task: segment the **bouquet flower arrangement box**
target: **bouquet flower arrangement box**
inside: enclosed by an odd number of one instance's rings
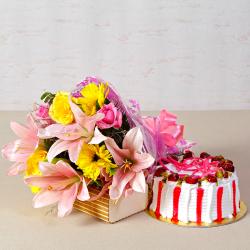
[[[68,215],[75,208],[109,222],[114,222],[145,209],[148,203],[148,188],[146,180],[152,180],[160,154],[173,153],[180,143],[184,127],[176,124],[176,117],[166,111],[162,111],[159,117],[142,117],[139,113],[139,107],[137,101],[131,101],[130,106],[125,105],[121,98],[110,84],[96,77],[88,77],[83,81],[71,92],[60,91],[55,93],[46,92],[41,97],[43,103],[35,105],[34,110],[27,115],[27,124],[23,126],[15,122],[11,122],[11,128],[20,139],[6,145],[2,150],[3,157],[14,162],[9,171],[9,175],[22,175],[25,183],[35,195],[33,201],[33,207],[38,208],[57,203],[59,218]],[[161,136],[161,143],[157,138]]]
[[[74,206],[78,209],[94,215],[109,222],[113,222],[145,209],[147,202],[147,187],[145,179],[145,171],[154,164],[154,159],[149,153],[143,152],[143,136],[140,128],[135,126],[132,117],[132,110],[125,106],[120,97],[110,85],[103,80],[93,77],[87,77],[84,81],[78,84],[76,89],[72,93],[60,91],[55,94],[47,92],[42,95],[43,104],[37,105],[27,117],[27,125],[24,126],[12,121],[11,127],[19,139],[5,146],[2,151],[3,156],[14,163],[9,171],[9,175],[23,174],[25,182],[34,194],[33,206],[37,208],[56,203],[58,204],[58,216],[62,217],[69,214]],[[130,194],[129,198],[124,198]]]

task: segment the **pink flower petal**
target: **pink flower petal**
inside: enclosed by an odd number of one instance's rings
[[[83,145],[85,143],[83,139],[79,139],[75,141],[74,141],[69,144],[68,149],[69,157],[72,162],[76,163],[77,160]]]
[[[110,176],[109,175],[103,167],[101,170],[101,175],[104,177],[105,181],[106,182],[110,181],[112,177]]]
[[[79,183],[75,183],[69,188],[64,190],[58,204],[58,215],[59,217],[63,217],[71,213],[71,210],[72,212],[74,202],[75,202],[78,191]]]
[[[50,125],[43,129],[40,129],[38,134],[40,138],[46,139],[47,138],[57,137],[57,138],[65,140],[74,140],[79,138],[85,134],[87,132],[78,124],[74,123],[74,124],[67,125],[55,124]]]
[[[38,127],[34,119],[30,113],[27,115],[27,124],[29,128],[36,137],[37,137]]]
[[[82,181],[82,185],[81,183],[80,189],[78,193],[77,198],[78,199],[82,201],[84,201],[90,199],[90,197],[86,183],[84,179]]]
[[[40,162],[39,164],[39,168],[42,173],[43,176],[58,176],[58,173],[55,168],[55,164],[54,164],[47,162]]]
[[[156,118],[154,117],[143,117],[143,120],[142,118],[145,127],[148,129],[151,134],[154,134],[156,129]]]
[[[60,191],[56,191],[42,190],[38,194],[37,193],[33,199],[33,206],[34,208],[38,208],[50,205],[55,203],[58,202],[61,197],[62,192]]]
[[[91,136],[92,130],[93,132],[97,121],[101,120],[102,118],[103,120],[104,114],[98,113],[96,113],[96,114],[90,117],[89,116],[87,120],[86,118],[86,122],[85,120],[83,124],[80,125],[84,128],[87,129],[87,130]]]
[[[73,112],[76,123],[80,124],[84,124],[86,119],[87,119],[87,117],[77,104],[73,103],[71,100],[71,95],[69,98],[69,102],[72,112]]]
[[[17,162],[25,162],[27,159],[33,152],[35,148],[34,145],[30,145],[28,141],[19,139],[4,146],[2,150],[2,156],[10,161]]]
[[[117,115],[115,125],[114,123],[114,128],[120,128],[122,125],[122,113],[119,111],[117,111]]]
[[[30,135],[30,130],[27,128],[23,126],[18,123],[14,122],[11,122],[10,125],[11,128],[16,135],[21,138],[28,138]]]
[[[145,177],[142,171],[141,171],[137,173],[136,173],[135,177],[130,181],[130,184],[133,190],[137,192],[140,192],[145,193],[146,187]]]
[[[88,143],[91,144],[99,144],[107,139],[107,137],[102,134],[96,126],[95,130],[94,135],[90,142]]]
[[[79,176],[75,170],[67,163],[61,160],[59,161],[58,161],[54,167],[55,167],[57,172],[64,176],[68,177],[69,178],[77,176]]]
[[[105,141],[106,146],[109,151],[113,157],[115,162],[118,166],[121,166],[123,164],[124,158],[128,158],[127,157],[125,157],[130,155],[130,153],[128,149],[120,149],[114,140],[115,139],[109,138],[108,137]]]
[[[25,170],[26,168],[26,162],[28,158],[34,151],[38,145],[39,141],[39,139],[37,136],[37,127],[31,115],[29,114],[27,118],[27,120],[28,126],[26,127],[19,124],[15,122],[11,122],[11,127],[15,134],[21,138],[4,146],[2,149],[2,156],[10,161],[15,162],[16,162],[10,169],[8,174],[11,175],[15,175],[19,174]]]
[[[162,123],[166,122],[170,123],[174,123],[175,125],[177,118],[177,116],[176,115],[172,113],[167,111],[168,110],[163,109],[162,111],[161,109],[159,116],[161,124]]]
[[[77,104],[73,103],[70,99],[70,106],[75,118],[76,123],[77,123],[83,126],[84,128],[86,124],[86,122],[87,124],[90,119],[91,118],[92,118],[91,120],[100,120],[105,116],[101,115],[95,115],[90,117],[85,114],[80,108]]]
[[[139,172],[144,169],[148,168],[152,166],[155,160],[154,159],[150,154],[146,153],[140,153],[142,154],[135,153],[134,156],[135,164],[133,166],[133,171],[138,172]]]
[[[71,97],[70,100],[69,100],[71,108],[75,118],[76,123],[78,123],[82,128],[86,129],[89,134],[91,134],[91,133],[94,129],[96,122],[102,119],[103,119],[104,115],[98,113],[90,117],[85,114],[78,106],[71,101]]]
[[[110,103],[103,106],[98,112],[104,114],[104,118],[101,120],[97,122],[97,126],[101,129],[105,129],[113,127],[116,128],[120,128],[122,123],[122,113],[119,111],[117,109],[114,105],[114,103],[110,102]]]
[[[183,137],[184,126],[182,125],[176,125],[172,126],[169,126],[161,131],[162,138],[163,138],[166,145],[170,147],[175,146],[179,140]]]
[[[56,141],[50,148],[48,152],[47,157],[48,161],[51,162],[56,156],[65,151],[67,151],[70,146],[72,142],[70,141],[65,141],[60,139]]]
[[[60,190],[64,188],[68,185],[68,181],[66,184],[67,179],[63,176],[29,176],[31,177],[26,177],[24,178],[24,182],[29,185],[36,186],[42,188],[48,188],[49,186],[53,188],[55,185],[57,190],[60,189]],[[60,186],[60,188],[57,187]]]
[[[136,127],[128,131],[123,141],[123,148],[125,149],[129,149],[132,153],[133,151],[137,152],[141,152],[143,145],[143,136],[141,131],[140,128]]]
[[[59,124],[52,124],[50,125],[45,128],[41,128],[38,130],[38,134],[39,138],[43,139],[47,139],[51,138],[56,137],[56,136],[59,132],[57,131],[61,131],[61,126],[63,126]],[[57,125],[58,125],[60,126],[58,127]]]
[[[106,183],[105,184],[102,188],[99,193],[93,195],[89,200],[90,201],[95,201],[102,197],[109,189],[109,187],[111,183],[111,181],[110,181]]]
[[[113,181],[111,187],[110,185],[110,190],[109,192],[110,198],[114,200],[119,199],[123,192],[125,187],[130,180],[135,176],[135,173],[131,171],[132,172],[124,173],[122,169],[119,169],[115,174],[113,177]]]
[[[11,176],[17,175],[25,171],[26,167],[26,164],[25,163],[21,163],[17,162],[18,163],[15,163],[9,168],[8,175]]]

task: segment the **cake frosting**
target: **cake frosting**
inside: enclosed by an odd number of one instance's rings
[[[220,222],[225,218],[231,218],[236,215],[240,210],[240,195],[238,183],[238,178],[232,162],[223,158],[213,160],[212,156],[209,156],[204,159],[195,157],[189,158],[184,160],[184,163],[169,158],[167,163],[164,168],[159,167],[161,173],[160,176],[155,176],[153,186],[153,198],[149,209],[155,212],[156,217],[161,217],[170,219],[177,222],[180,221],[186,223],[190,222],[203,223],[211,223],[214,221]],[[202,165],[206,165],[205,168],[201,169]]]

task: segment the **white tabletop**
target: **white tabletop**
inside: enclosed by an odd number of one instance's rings
[[[241,221],[229,225],[213,228],[184,228],[158,221],[150,217],[144,212],[140,213],[114,224],[108,224],[75,210],[70,216],[60,219],[54,215],[49,208],[33,209],[31,205],[32,195],[27,187],[23,185],[21,176],[10,177],[6,175],[10,163],[0,158],[1,167],[0,172],[0,250],[19,249],[31,250],[42,249],[82,249],[86,250],[105,249],[177,249],[250,249],[250,217],[248,213]],[[186,125],[185,133],[186,137],[199,143],[194,150],[198,152],[207,151],[212,154],[220,153],[234,161],[240,181],[241,196],[250,209],[249,183],[250,173],[250,146],[250,111],[211,111],[209,112],[176,112],[179,116],[179,121]],[[25,112],[0,112],[0,148],[4,144],[15,138],[9,127],[10,120],[25,121]]]

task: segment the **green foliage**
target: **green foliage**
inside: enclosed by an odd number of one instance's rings
[[[91,185],[101,188],[103,185],[101,181],[97,180],[93,181],[95,180],[91,181],[90,185]]]
[[[108,137],[110,137],[114,139],[118,146],[122,148],[122,142],[126,134],[130,129],[130,127],[127,119],[125,115],[124,114],[122,120],[123,120],[121,128],[117,129],[116,128],[102,129],[101,132],[104,135]]]
[[[55,137],[54,138],[46,139],[43,140],[44,148],[45,146],[46,151],[49,151],[50,147],[57,141],[55,140],[59,140]],[[64,159],[69,162],[71,162],[67,160],[69,160],[69,156],[67,151],[65,151],[61,153],[56,156],[57,159]]]
[[[108,176],[113,176],[115,173],[117,169],[118,168],[109,168],[108,174],[110,175]]]
[[[49,139],[44,139],[43,141],[46,151],[50,151],[49,150],[52,145],[57,139],[58,138],[51,138]]]
[[[46,92],[44,93],[43,93],[40,99],[44,102],[47,103],[52,104],[53,100],[55,96],[55,94],[53,94],[50,92]]]

